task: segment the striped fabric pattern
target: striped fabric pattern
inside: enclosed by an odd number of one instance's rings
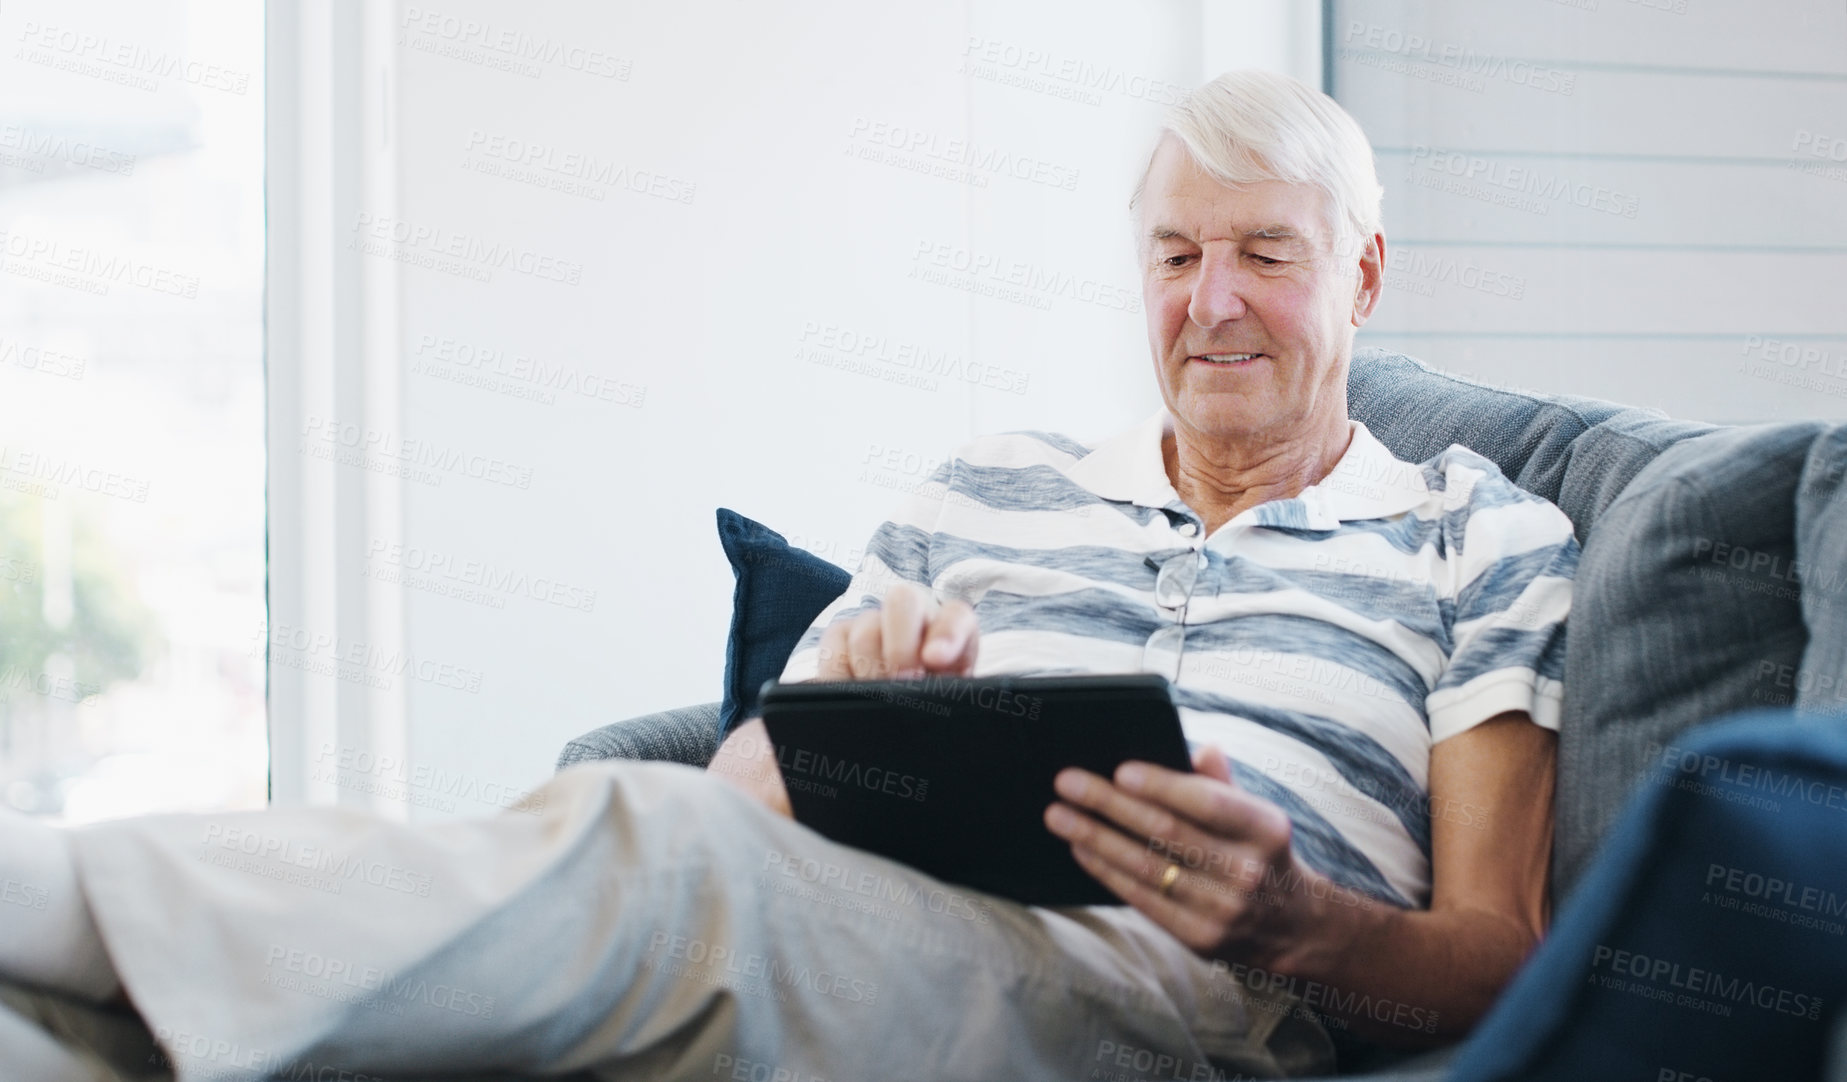
[[[1458,445],[1419,465],[1399,461],[1357,420],[1348,449],[1330,475],[1293,498],[1251,507],[1203,538],[1204,521],[1180,500],[1165,473],[1160,443],[1172,419],[1163,411],[1093,448],[1048,432],[1018,432],[982,438],[961,447],[878,528],[846,593],[823,610],[792,653],[782,680],[814,678],[821,634],[830,623],[875,608],[893,581],[928,585],[939,600],[960,599],[973,606],[982,632],[975,675],[1158,671],[1172,680],[1188,742],[1216,744],[1233,760],[1237,782],[1290,815],[1297,859],[1342,885],[1408,909],[1428,906],[1431,805],[1426,784],[1432,745],[1506,711],[1525,711],[1541,726],[1558,729],[1567,612],[1578,551],[1569,519],[1553,505],[1512,485],[1490,461]],[[1470,809],[1444,806],[1443,813],[1464,821]]]

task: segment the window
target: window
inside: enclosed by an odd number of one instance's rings
[[[85,0],[6,5],[0,16],[0,535],[0,800],[19,810],[76,823],[145,812],[262,806],[267,796],[264,679],[263,143],[262,8],[236,1]]]

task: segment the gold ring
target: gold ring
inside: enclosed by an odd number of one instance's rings
[[[1172,888],[1182,872],[1178,863],[1170,861],[1163,872],[1159,884],[1160,893],[1164,896],[1170,896]]]

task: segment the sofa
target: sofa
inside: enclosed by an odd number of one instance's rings
[[[1813,421],[1732,427],[1669,419],[1658,412],[1585,398],[1541,395],[1489,386],[1434,370],[1403,354],[1367,347],[1355,351],[1349,379],[1349,410],[1401,459],[1420,462],[1457,443],[1489,457],[1520,486],[1555,503],[1572,519],[1582,550],[1567,643],[1551,884],[1555,933],[1468,1043],[1415,1057],[1361,1046],[1343,1049],[1340,1076],[1400,1080],[1450,1078],[1458,1064],[1476,1063],[1467,1077],[1541,1077],[1541,1073],[1476,1047],[1495,1029],[1506,1035],[1517,997],[1559,993],[1524,990],[1532,969],[1555,983],[1572,962],[1538,965],[1567,921],[1623,920],[1623,905],[1645,905],[1650,882],[1635,879],[1616,852],[1647,852],[1647,842],[1695,787],[1670,785],[1689,751],[1701,763],[1716,719],[1743,715],[1716,728],[1733,758],[1748,760],[1753,732],[1774,744],[1793,723],[1800,739],[1839,737],[1847,699],[1847,428]],[[607,725],[569,742],[559,757],[559,769],[590,759],[629,758],[706,765],[720,740],[721,720],[748,716],[751,674],[739,655],[762,620],[733,552],[740,585],[723,703],[693,705]],[[1830,1010],[1829,1077],[1847,1079],[1847,1047],[1838,1010]],[[1835,766],[1828,744],[1803,768],[1824,773]],[[800,631],[797,612],[777,612],[784,640]],[[1607,884],[1596,898],[1573,893],[1589,878]],[[1840,839],[1831,835],[1796,853],[1820,853]],[[1655,1073],[1624,1077],[1674,1077],[1671,1062]]]

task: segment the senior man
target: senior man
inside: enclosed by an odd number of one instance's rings
[[[848,591],[820,615],[784,671],[786,680],[943,673],[1160,671],[1173,680],[1198,773],[1127,764],[1110,779],[1066,770],[1044,820],[1124,905],[1047,909],[974,894],[795,824],[758,720],[729,735],[707,774],[668,764],[597,763],[566,770],[529,806],[486,821],[413,827],[325,809],[143,819],[68,834],[0,817],[0,876],[32,900],[0,924],[0,1058],[20,1077],[133,1077],[170,1063],[186,1078],[585,1070],[605,1078],[863,1079],[1278,1076],[1330,1069],[1336,1040],[1416,1047],[1465,1034],[1543,933],[1559,667],[1576,549],[1567,519],[1461,447],[1420,465],[1399,462],[1344,411],[1352,335],[1379,303],[1385,248],[1370,150],[1357,125],[1326,96],[1277,75],[1221,76],[1175,108],[1133,202],[1161,413],[1094,448],[1044,433],[993,437],[965,446],[878,531]]]
[[[1229,74],[1190,96],[1172,115],[1133,202],[1154,373],[1165,407],[1153,418],[1092,448],[1038,432],[989,437],[961,449],[875,535],[848,592],[822,612],[786,667],[783,679],[1154,670],[1173,680],[1197,774],[1136,764],[1108,778],[1066,770],[1045,821],[1099,881],[1202,959],[1283,977],[1285,987],[1321,989],[1319,1011],[1369,1039],[1397,1045],[1467,1033],[1543,935],[1564,626],[1578,549],[1564,514],[1508,482],[1489,461],[1458,446],[1419,466],[1398,461],[1347,411],[1346,377],[1354,333],[1380,301],[1385,242],[1370,149],[1357,125],[1328,98],[1278,75]],[[728,738],[711,767],[783,808],[780,774],[764,767],[762,723],[753,719]]]

